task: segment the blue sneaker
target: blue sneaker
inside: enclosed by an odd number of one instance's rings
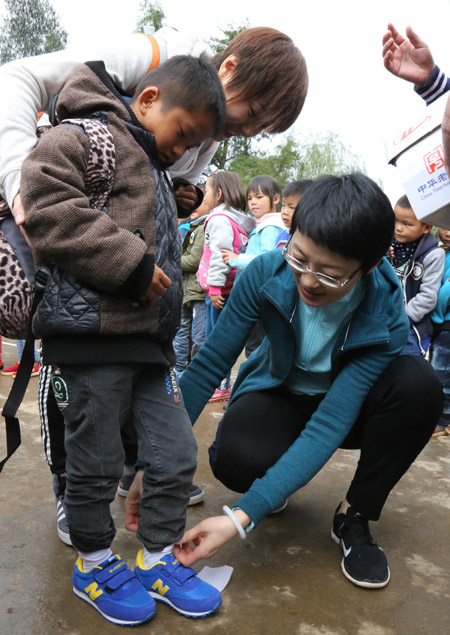
[[[106,619],[115,624],[123,626],[133,626],[147,621],[155,615],[156,605],[154,599],[148,594],[139,581],[121,558],[117,555],[113,555],[100,565],[87,572],[83,571],[83,561],[79,557],[74,568],[72,579],[74,593],[79,597],[90,604]]]
[[[198,578],[194,570],[183,566],[172,554],[168,554],[149,569],[145,568],[143,559],[144,553],[143,548],[137,555],[135,570],[135,574],[149,594],[156,600],[166,603],[182,615],[195,618],[205,616],[216,610],[222,603],[220,592],[214,587]]]

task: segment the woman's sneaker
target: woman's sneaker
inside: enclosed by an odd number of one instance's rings
[[[165,603],[184,616],[195,618],[203,617],[215,611],[222,603],[220,592],[214,587],[198,578],[194,570],[183,566],[172,554],[165,555],[154,565],[147,569],[144,565],[144,551],[142,548],[137,555],[135,570],[135,574],[149,594],[156,600]]]
[[[345,577],[358,586],[369,588],[381,588],[388,584],[390,577],[390,571],[385,554],[372,537],[369,528],[367,519],[359,514],[350,506],[345,513],[338,513],[341,503],[337,509],[334,516],[331,536],[336,543],[340,544],[344,554],[341,567]]]
[[[74,568],[72,579],[74,593],[79,597],[90,604],[106,619],[115,624],[133,626],[147,621],[154,616],[156,608],[155,601],[147,592],[134,574],[127,566],[125,562],[117,555],[113,555],[98,566],[87,572],[83,571],[83,561],[79,557]]]

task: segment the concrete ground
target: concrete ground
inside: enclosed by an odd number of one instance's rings
[[[161,635],[245,632],[250,635],[286,633],[300,635],[412,635],[419,634],[447,635],[450,631],[450,441],[448,437],[431,441],[388,500],[381,520],[372,526],[372,532],[387,554],[391,569],[391,581],[385,589],[374,591],[359,588],[350,583],[341,572],[341,551],[330,537],[330,526],[335,507],[345,493],[359,455],[354,451],[339,451],[317,477],[304,489],[292,496],[286,511],[267,519],[244,542],[237,538],[206,564],[211,566],[230,565],[235,568],[230,583],[223,593],[223,605],[215,615],[199,620],[189,620],[158,603],[155,619],[133,630]],[[120,628],[109,623],[72,593],[71,572],[75,559],[74,551],[61,542],[56,533],[54,500],[49,472],[43,457],[36,400],[37,379],[33,378],[20,411],[22,445],[0,474],[0,633],[18,635],[84,635],[117,633]],[[205,502],[188,510],[188,527],[209,515],[219,514],[223,504],[232,504],[237,497],[212,478],[207,461],[207,450],[223,412],[221,405],[208,405],[195,428],[199,449],[199,466],[195,481],[205,487]],[[114,547],[132,566],[138,547],[137,539],[123,528],[123,499],[117,497],[112,507],[118,531]],[[0,405],[7,396],[12,380],[7,377],[0,377]],[[4,361],[9,365],[15,362],[15,348],[6,342],[3,348]],[[0,457],[5,455],[4,431],[0,434]]]

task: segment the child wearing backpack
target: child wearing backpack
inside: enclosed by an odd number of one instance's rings
[[[214,611],[221,603],[220,593],[174,559],[172,547],[183,535],[189,491],[196,465],[196,444],[171,367],[175,361],[172,344],[181,313],[181,287],[180,246],[173,194],[164,169],[181,157],[185,150],[216,134],[224,124],[225,104],[222,86],[214,68],[204,60],[180,55],[159,66],[140,82],[130,106],[120,96],[102,63],[88,63],[76,71],[60,93],[57,106],[60,125],[47,132],[23,164],[21,193],[26,213],[25,229],[36,252],[36,264],[47,263],[50,275],[33,321],[34,334],[41,338],[43,363],[53,366],[52,385],[59,408],[64,413],[67,462],[65,502],[71,541],[79,556],[72,575],[74,593],[99,611],[108,621],[125,626],[146,622],[155,614],[155,599],[164,602],[183,615],[201,617]],[[122,472],[124,454],[119,430],[131,417],[137,433],[144,486],[137,537],[143,544],[133,573],[110,548],[116,530],[109,510]],[[104,179],[97,180],[97,191],[89,190],[85,178],[91,155],[111,170],[107,197]]]
[[[224,262],[222,255],[223,250],[232,250],[237,253],[242,253],[246,248],[249,236],[255,225],[254,219],[244,213],[245,205],[245,195],[243,185],[240,176],[229,171],[219,171],[209,177],[205,187],[205,204],[210,211],[205,224],[205,245],[197,275],[198,281],[207,294],[206,301],[206,338],[213,329],[228,299],[232,289],[236,273],[236,268]],[[227,401],[231,393],[230,382],[230,371],[226,376],[211,398],[210,402]]]
[[[276,248],[279,237],[285,226],[281,217],[276,209],[281,197],[281,189],[277,180],[268,175],[254,177],[247,189],[247,200],[249,209],[256,220],[256,227],[250,234],[248,246],[244,255],[228,250],[222,250],[222,256],[225,263],[237,268],[238,272],[242,271],[256,256]],[[259,321],[254,327],[245,346],[245,354],[247,358],[259,347],[264,338],[264,331],[262,325]]]

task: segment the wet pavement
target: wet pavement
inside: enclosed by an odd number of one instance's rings
[[[264,521],[244,542],[237,538],[206,564],[210,566],[230,565],[235,568],[230,583],[223,593],[223,605],[215,615],[199,620],[186,619],[160,603],[153,621],[132,630],[163,635],[214,633],[218,635],[236,632],[252,635],[285,633],[299,635],[411,635],[420,634],[447,635],[450,631],[450,437],[431,441],[390,496],[380,522],[372,524],[372,533],[386,552],[391,570],[391,581],[384,590],[368,590],[359,588],[350,583],[341,572],[341,550],[330,538],[331,522],[336,505],[344,497],[359,454],[354,451],[339,451],[309,485],[291,497],[285,511]],[[75,559],[75,552],[59,540],[56,531],[56,517],[50,472],[45,462],[41,445],[37,401],[37,377],[32,379],[19,415],[22,425],[22,445],[0,474],[0,634],[5,635],[101,634],[118,633],[120,628],[111,624],[72,593],[71,573]],[[207,460],[207,450],[223,412],[221,403],[207,406],[195,428],[199,449],[199,464],[195,481],[205,489],[205,502],[188,510],[188,527],[208,516],[221,513],[222,505],[233,503],[238,497],[213,479]],[[112,509],[118,531],[113,548],[132,565],[139,545],[134,535],[123,529],[123,499],[116,497]],[[5,400],[11,384],[11,378],[0,376],[0,405]],[[15,349],[6,342],[3,348],[5,366],[15,362]],[[5,455],[4,431],[0,436],[0,457]]]

